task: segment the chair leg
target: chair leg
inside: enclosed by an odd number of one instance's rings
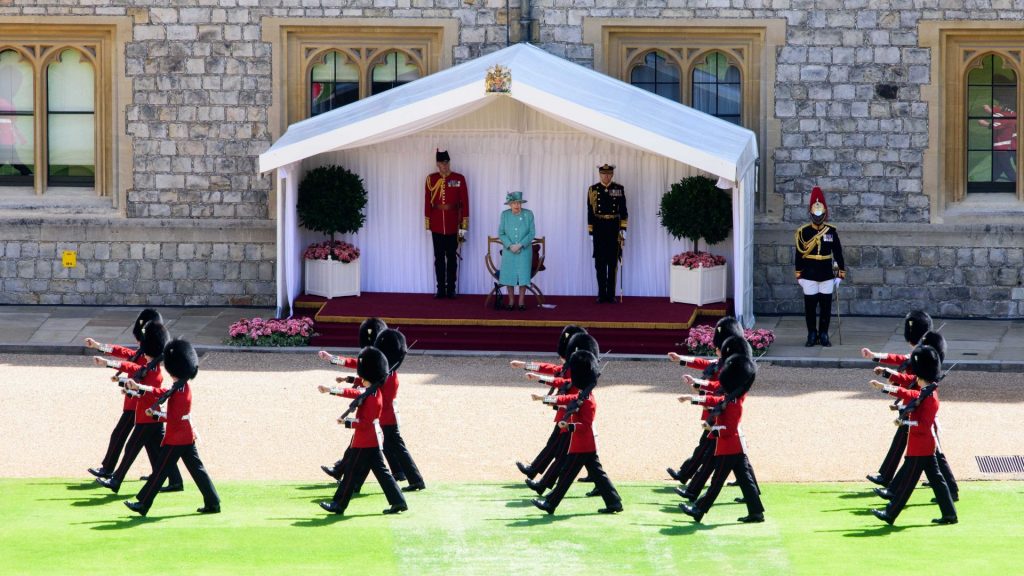
[[[531,283],[526,289],[533,294],[537,300],[538,306],[542,306],[545,302],[543,293],[540,290],[535,284]]]

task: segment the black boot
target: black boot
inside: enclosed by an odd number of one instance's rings
[[[819,341],[822,347],[830,347],[832,346],[827,332],[822,332],[819,336]]]
[[[812,330],[808,332],[807,341],[806,339],[805,347],[812,347],[816,345],[818,340],[818,336],[816,332]]]

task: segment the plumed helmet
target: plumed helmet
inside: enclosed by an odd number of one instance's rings
[[[133,334],[137,342],[142,342],[142,329],[147,322],[154,321],[161,323],[163,323],[161,314],[154,309],[148,308],[141,311],[134,323],[132,329]]]
[[[723,358],[727,358],[733,355],[738,354],[747,357],[753,357],[752,349],[748,341],[743,336],[730,336],[722,343],[721,352]]]
[[[199,359],[192,345],[187,341],[180,339],[174,339],[167,343],[163,350],[164,362],[164,367],[171,376],[177,380],[191,380],[197,375],[198,371]]]
[[[930,346],[936,350],[940,359],[944,361],[947,348],[945,338],[938,332],[929,331],[921,338],[920,345]]]
[[[737,391],[744,394],[750,390],[754,381],[756,374],[756,365],[751,357],[735,354],[725,359],[723,366],[718,376],[721,386],[727,393],[731,394]]]
[[[360,325],[359,330],[359,344],[360,348],[364,348],[368,346],[373,346],[380,333],[387,329],[386,323],[380,319],[375,317],[365,319]]]
[[[441,151],[436,148],[435,159],[436,162],[450,162],[450,157],[448,151]]]
[[[594,337],[587,333],[583,332],[572,336],[566,348],[566,357],[571,357],[577,350],[585,350],[590,352],[596,357],[600,356],[599,345]]]
[[[934,382],[938,381],[942,366],[942,360],[937,350],[931,346],[923,345],[919,345],[911,352],[910,364],[914,374],[928,382]]]
[[[378,336],[374,344],[375,347],[384,353],[389,365],[389,372],[393,372],[398,369],[405,357],[408,349],[404,335],[397,330],[388,328],[381,332]]]
[[[593,353],[587,350],[576,350],[569,359],[568,362],[571,372],[571,378],[573,387],[582,390],[596,385],[597,380],[600,375],[600,371],[597,358]]]
[[[154,358],[162,355],[165,347],[170,340],[170,336],[168,332],[161,322],[157,321],[150,321],[143,326],[142,331],[141,347],[145,355]]]
[[[563,329],[559,337],[557,348],[557,353],[560,358],[568,359],[567,346],[572,337],[577,334],[586,333],[585,329],[576,325],[566,325]]]
[[[382,384],[389,374],[389,366],[387,358],[382,351],[372,346],[362,348],[357,358],[357,375],[370,385],[378,385]]]
[[[734,317],[727,316],[720,319],[716,324],[713,336],[713,343],[714,347],[720,350],[725,340],[731,336],[738,336],[743,337],[743,330],[739,323]]]
[[[808,210],[811,221],[816,224],[820,224],[828,219],[828,210],[824,195],[820,187],[815,186],[812,190]]]
[[[917,345],[924,334],[932,329],[932,319],[927,313],[921,310],[915,310],[908,313],[905,318],[904,325],[904,337],[906,342],[913,345]]]

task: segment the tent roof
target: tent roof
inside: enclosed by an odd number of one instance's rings
[[[295,124],[259,158],[260,172],[266,172],[321,153],[375,144],[424,130],[487,105],[491,98],[510,97],[582,131],[673,159],[736,183],[757,156],[756,138],[753,132],[553,55],[532,45],[520,43]],[[486,70],[499,63],[511,71],[511,93],[485,93]]]

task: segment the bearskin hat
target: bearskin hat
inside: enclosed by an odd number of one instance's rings
[[[932,329],[932,319],[927,313],[921,310],[915,310],[908,313],[905,318],[904,325],[904,337],[906,342],[916,346],[920,341],[924,334]]]
[[[742,336],[730,336],[722,343],[721,352],[722,358],[727,358],[733,355],[738,354],[747,357],[753,357],[752,348],[748,341]]]
[[[587,350],[578,350],[573,353],[568,362],[571,373],[572,386],[581,390],[595,386],[600,375],[600,370],[597,358],[593,353]]]
[[[142,329],[147,322],[155,321],[161,323],[163,323],[161,314],[154,309],[149,308],[142,310],[133,325],[132,332],[137,342],[142,342],[143,338]]]
[[[370,385],[380,385],[385,381],[389,373],[389,364],[386,356],[382,351],[372,346],[362,348],[357,358],[357,373],[360,378]]]
[[[723,366],[719,374],[719,381],[723,389],[730,394],[737,392],[745,395],[750,389],[754,381],[756,374],[756,365],[751,357],[735,354],[725,359]]]
[[[923,379],[928,382],[937,382],[941,373],[942,365],[942,360],[937,350],[931,346],[923,345],[919,345],[911,352],[910,364],[913,371],[916,376]]]
[[[720,319],[716,324],[713,336],[713,343],[714,347],[720,350],[725,340],[731,336],[738,336],[743,337],[743,331],[742,327],[734,317],[727,316]]]
[[[947,348],[946,342],[943,336],[937,332],[929,331],[921,338],[920,345],[930,346],[936,350],[939,355],[939,358],[944,361]]]
[[[198,374],[199,359],[192,345],[187,341],[180,339],[174,339],[167,343],[163,351],[163,357],[164,367],[171,376],[177,380],[191,380]]]
[[[376,348],[383,352],[388,361],[390,373],[396,371],[403,361],[408,350],[405,337],[400,331],[388,328],[381,332],[378,336],[374,344]]]
[[[144,354],[152,358],[156,358],[162,355],[165,347],[170,340],[170,336],[168,332],[161,322],[157,321],[150,321],[143,326],[142,331],[142,338],[140,343]]]
[[[368,346],[373,346],[380,333],[387,329],[386,323],[380,319],[375,317],[365,319],[360,325],[359,330],[359,344],[360,348],[364,348]]]
[[[815,224],[820,224],[828,219],[828,210],[824,195],[820,187],[815,186],[812,191],[808,208],[808,212],[811,219]]]
[[[587,333],[585,329],[576,325],[566,325],[563,329],[560,335],[557,347],[557,353],[560,358],[568,360],[569,355],[566,350],[572,337],[578,334],[585,334]]]
[[[566,353],[567,357],[571,357],[577,350],[585,350],[590,352],[596,357],[600,356],[599,346],[595,338],[589,334],[584,332],[572,336],[566,348]]]

